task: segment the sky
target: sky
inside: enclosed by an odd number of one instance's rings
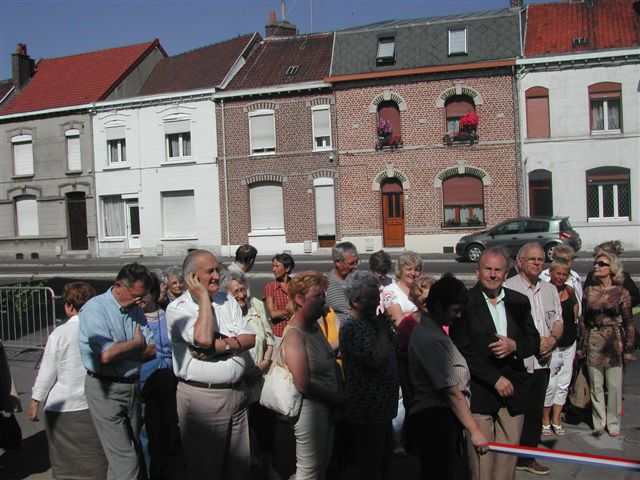
[[[277,11],[277,19],[281,18],[279,0],[75,0],[0,0],[0,79],[11,78],[11,57],[18,43],[25,43],[32,59],[52,58],[146,42],[158,38],[166,53],[173,55],[256,31],[263,35],[270,11]],[[287,20],[295,24],[301,33],[331,31],[384,20],[418,18],[509,7],[510,0],[289,0],[285,4]],[[542,0],[526,0],[525,3],[538,3]]]

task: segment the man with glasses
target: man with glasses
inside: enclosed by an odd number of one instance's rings
[[[527,296],[531,305],[531,311],[535,326],[540,335],[540,349],[537,355],[533,355],[525,359],[525,365],[532,376],[528,400],[525,410],[524,423],[520,440],[520,445],[537,448],[542,430],[542,419],[545,396],[550,376],[550,360],[552,351],[556,346],[563,332],[563,325],[560,300],[557,289],[552,285],[539,279],[544,265],[545,254],[541,246],[537,243],[527,243],[519,250],[516,261],[519,270],[519,274],[506,280],[504,286]],[[549,468],[540,464],[532,457],[519,457],[516,469],[540,475],[545,475],[549,474]]]
[[[115,283],[108,291],[89,300],[80,310],[78,337],[82,363],[87,370],[85,381],[85,392],[91,416],[96,428],[103,449],[108,461],[108,478],[115,480],[138,480],[139,464],[137,452],[138,434],[140,425],[138,384],[141,361],[155,357],[155,346],[152,342],[152,334],[140,304],[150,288],[151,278],[146,267],[133,263],[124,266],[117,275]]]
[[[344,282],[348,275],[357,269],[359,264],[359,259],[357,250],[354,244],[350,242],[342,242],[335,245],[332,250],[332,258],[334,266],[331,272],[327,275],[328,281],[328,286],[326,296],[326,305],[334,310],[340,322],[344,320],[349,313],[350,307],[344,291]]]

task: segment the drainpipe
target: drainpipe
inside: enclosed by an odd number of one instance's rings
[[[228,187],[227,164],[226,145],[225,122],[224,99],[220,99],[221,109],[221,119],[222,141],[223,170],[224,174],[224,186],[225,208],[226,236],[227,256],[231,256],[230,249],[230,244],[229,203]]]
[[[90,120],[89,124],[91,143],[91,157],[90,174],[93,179],[92,189],[93,191],[94,205],[95,233],[94,240],[95,252],[96,258],[100,258],[100,221],[101,215],[99,210],[100,206],[98,194],[96,187],[97,183],[95,164],[95,147],[94,143],[95,139],[94,134],[94,120],[97,114],[95,107],[95,103],[93,103],[89,111],[89,116]]]
[[[524,193],[522,190],[523,181],[522,174],[522,154],[520,128],[520,114],[518,88],[516,72],[516,67],[515,64],[512,68],[512,99],[514,116],[513,114],[514,141],[516,161],[516,186],[517,192],[516,201],[518,216],[523,216],[522,205],[522,200]]]

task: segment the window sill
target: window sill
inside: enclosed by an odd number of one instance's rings
[[[67,175],[77,175],[82,174],[82,170],[68,170],[64,173]]]
[[[441,224],[441,228],[444,230],[464,230],[473,229],[486,228],[486,224],[484,223],[478,223],[480,224],[464,225],[449,225]]]
[[[587,218],[587,223],[617,223],[630,222],[630,221],[629,217],[591,217]]]
[[[11,178],[14,180],[18,180],[27,179],[33,178],[35,175],[35,173],[32,173],[30,174],[13,175]]]
[[[321,152],[332,151],[332,146],[328,146],[326,147],[317,147],[312,150],[314,152]]]
[[[262,152],[253,152],[249,155],[253,157],[260,156],[266,156],[275,155],[275,149],[274,151]]]
[[[168,166],[177,165],[192,164],[196,163],[196,160],[191,157],[173,157],[178,159],[174,159],[176,160],[167,159],[160,165],[162,166]]]
[[[617,130],[591,130],[591,135],[599,135],[597,136],[604,135],[619,135],[623,132],[619,129],[615,129]]]
[[[285,230],[283,229],[266,229],[264,230],[254,230],[248,233],[249,238],[250,237],[254,237],[273,236],[284,236],[285,234]]]
[[[193,236],[189,236],[187,237],[165,237],[161,238],[161,241],[197,241],[199,237]]]
[[[129,164],[127,163],[122,163],[124,164],[109,165],[104,167],[103,171],[120,170],[129,169],[131,168]]]
[[[462,52],[452,52],[448,53],[448,56],[451,57],[464,56],[468,56],[468,52],[464,51],[460,51]]]
[[[106,237],[102,238],[98,241],[105,243],[118,243],[123,242],[125,241],[125,237]]]

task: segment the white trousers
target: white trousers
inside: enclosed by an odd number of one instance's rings
[[[553,405],[565,405],[572,376],[573,365],[576,349],[576,341],[571,346],[559,348],[557,353],[559,354],[562,360],[562,366],[558,369],[552,367],[548,386],[546,392],[544,406],[549,408]]]
[[[298,419],[294,425],[294,432],[296,440],[296,474],[290,478],[297,480],[323,480],[331,457],[334,431],[334,427],[330,422],[330,408],[325,404],[304,398]]]

